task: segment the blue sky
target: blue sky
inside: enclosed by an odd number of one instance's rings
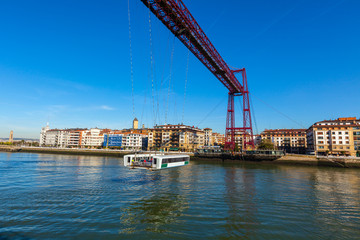
[[[40,129],[48,121],[53,128],[92,127],[120,129],[130,127],[133,115],[129,41],[128,6],[126,0],[82,1],[0,0],[0,137],[7,137],[10,131],[14,129],[14,136],[38,138]],[[246,68],[256,122],[253,128],[259,132],[266,128],[293,128],[308,127],[316,121],[351,116],[360,117],[360,18],[358,14],[360,1],[352,0],[254,1],[230,0],[226,1],[204,0],[191,1],[182,0],[224,59],[233,68]],[[210,128],[224,133],[227,102],[227,89],[193,56],[189,55],[189,67],[187,72],[188,51],[152,14],[151,21],[154,66],[153,89],[151,75],[148,9],[138,0],[130,0],[131,32],[133,59],[135,116],[147,127],[164,123],[166,114],[168,123],[179,123]],[[159,106],[159,116],[154,120],[153,105]],[[188,76],[186,95],[184,106],[184,91],[186,72]],[[174,63],[170,67],[172,51]]]

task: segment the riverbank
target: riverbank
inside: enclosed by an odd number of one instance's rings
[[[274,160],[266,160],[265,158],[262,160],[245,160],[244,158],[235,156],[231,158],[217,157],[215,156],[210,158],[208,157],[194,156],[193,154],[185,153],[190,155],[192,160],[196,161],[211,162],[254,162],[266,164],[275,164],[296,165],[319,166],[339,167],[344,168],[360,168],[360,158],[338,157],[319,157],[311,155],[306,155],[288,154],[284,156],[278,158]],[[131,151],[119,150],[95,149],[72,149],[68,148],[64,149],[58,148],[29,147],[1,146],[0,146],[0,152],[23,152],[34,153],[55,154],[78,155],[104,156],[117,157],[122,157],[127,154],[131,154]]]
[[[25,147],[5,146],[0,146],[0,151],[5,152],[22,152],[35,153],[56,154],[77,155],[82,155],[101,156],[122,157],[127,154],[128,154],[132,153],[130,151],[118,150],[95,149],[82,149],[60,148],[54,148],[32,147]]]
[[[265,159],[264,157],[262,161],[258,159],[254,160],[248,159],[247,161],[246,158],[240,155],[229,157],[222,155],[218,155],[218,157],[201,156],[197,155],[192,157],[191,160],[203,161],[205,162],[210,161],[215,162],[213,161],[220,162],[218,161],[225,162],[253,162],[267,164],[273,164],[296,165],[319,166],[339,167],[344,168],[360,168],[360,158],[346,157],[321,157],[313,155],[286,154],[286,155],[277,158],[272,160]]]

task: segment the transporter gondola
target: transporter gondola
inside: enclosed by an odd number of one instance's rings
[[[189,164],[190,160],[190,159],[189,155],[180,155],[176,154],[176,155],[153,154],[130,154],[124,156],[124,166],[126,166],[132,168],[139,168],[144,169],[157,170],[175,167],[185,166]]]

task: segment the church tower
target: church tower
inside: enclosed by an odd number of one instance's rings
[[[9,142],[12,143],[13,143],[13,130],[11,130],[10,133],[9,138]]]
[[[133,121],[133,129],[138,129],[138,120],[136,117]]]

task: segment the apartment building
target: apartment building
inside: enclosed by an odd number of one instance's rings
[[[122,147],[123,145],[123,134],[114,134],[106,133],[105,135],[104,133],[103,147]]]
[[[103,131],[97,128],[93,128],[91,129],[82,131],[81,134],[81,141],[80,145],[83,147],[97,147],[102,146],[104,139],[102,132]]]
[[[222,145],[222,147],[225,143],[225,135],[223,134],[218,133],[214,132],[212,133],[213,139],[213,144],[217,146]]]
[[[265,129],[260,135],[261,140],[266,139],[271,141],[277,149],[282,150],[283,150],[288,153],[292,153],[305,154],[307,146],[306,129]]]
[[[50,128],[48,124],[47,123],[46,127],[42,127],[41,129],[39,143],[40,146],[44,146],[46,141],[46,133],[49,129],[50,131]]]
[[[58,129],[49,129],[41,139],[43,139],[43,144],[46,146],[51,146],[53,147],[58,146],[59,142],[58,134],[62,131]]]
[[[141,150],[143,147],[143,139],[144,137],[144,141],[148,137],[142,134],[130,133],[131,134],[127,134],[123,139],[123,145],[126,149],[131,150]]]
[[[212,146],[213,144],[214,139],[213,137],[213,133],[211,128],[204,128],[204,136],[205,144],[203,145],[208,146]]]
[[[360,156],[360,119],[356,119],[356,117],[350,117],[346,118],[339,118],[335,120],[326,120],[314,123],[306,132],[307,136],[308,147],[307,149],[308,153],[313,153],[317,155],[332,155],[339,156],[337,155],[354,156]]]
[[[74,128],[72,129],[65,129],[66,132],[67,130],[67,144],[65,144],[69,147],[81,147],[82,140],[83,136],[83,132],[87,130],[87,129]]]
[[[149,129],[148,138],[148,150],[160,149],[164,149],[166,151],[170,151],[172,150],[177,151],[179,150],[184,151],[188,151],[196,149],[204,146],[205,142],[205,131],[201,129],[192,126],[181,125],[183,124],[173,125],[170,124],[166,125],[160,125],[153,128]]]
[[[42,128],[40,135],[40,146],[59,147],[93,147],[102,145],[103,136],[101,136],[101,130],[97,129],[82,129],[78,128],[70,129],[50,129],[48,125]]]
[[[137,126],[137,119],[135,118],[133,122],[133,128],[129,129],[116,130],[112,131],[113,134],[122,135],[122,147],[129,150],[138,150],[142,149],[143,150],[147,150],[148,138],[148,134],[149,130],[143,127],[144,128],[138,129]]]

